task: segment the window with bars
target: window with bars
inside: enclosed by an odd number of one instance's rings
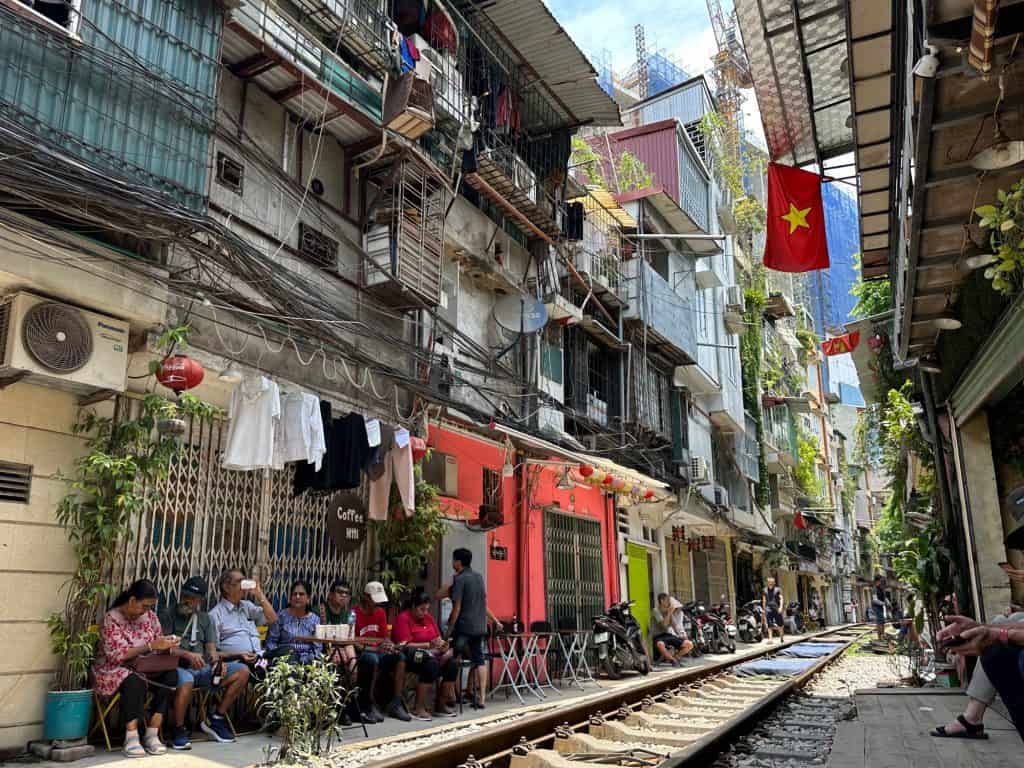
[[[487,467],[483,468],[482,489],[483,504],[493,506],[500,510],[501,506],[502,476],[500,472]]]

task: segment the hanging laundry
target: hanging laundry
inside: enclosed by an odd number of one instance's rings
[[[393,480],[397,485],[399,494],[406,516],[411,516],[415,510],[415,478],[413,464],[412,447],[408,431],[401,428],[394,431],[393,439],[387,444],[389,449],[381,462],[367,471],[371,479],[369,501],[369,518],[373,520],[387,520],[389,513],[390,492]]]
[[[282,397],[281,438],[275,446],[275,468],[283,469],[285,463],[299,461],[313,464],[316,470],[320,469],[323,457],[326,452],[326,444],[319,399],[310,393],[298,392],[291,392]]]
[[[415,69],[416,65],[420,58],[420,53],[414,42],[410,38],[402,37],[399,46],[399,50],[401,62],[401,73],[404,74]]]
[[[293,482],[293,492],[295,496],[301,495],[308,490],[314,492],[327,490],[327,469],[330,459],[331,447],[333,443],[332,427],[333,429],[332,409],[330,403],[326,401],[319,401],[319,416],[321,423],[321,431],[324,437],[325,449],[325,459],[319,466],[309,463],[302,462],[297,465]]]
[[[503,85],[498,93],[497,108],[495,119],[495,130],[500,133],[506,133],[514,135],[518,135],[520,131],[520,119],[517,95],[507,86]]]
[[[380,443],[378,446],[371,448],[370,454],[366,468],[367,475],[372,480],[378,479],[384,473],[384,460],[394,444],[394,428],[382,422],[380,424]]]
[[[370,448],[368,444],[364,418],[361,414],[353,412],[344,417],[335,420],[332,426],[332,437],[333,445],[328,454],[330,465],[328,475],[328,484],[330,490],[341,490],[358,488],[361,481],[361,473],[370,458]]]
[[[279,386],[263,375],[243,380],[233,391],[228,412],[230,422],[226,447],[221,464],[227,469],[252,470],[274,466],[275,445],[279,438],[281,407]]]

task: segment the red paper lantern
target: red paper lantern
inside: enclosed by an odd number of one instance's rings
[[[647,489],[643,495],[643,498],[648,500],[653,498],[654,494],[653,490]]]
[[[611,485],[614,483],[615,479],[613,475],[607,474],[603,480],[603,485]]]
[[[594,467],[589,465],[581,464],[579,467],[579,474],[585,478],[589,478],[594,472]]]
[[[185,355],[176,355],[164,359],[157,368],[155,374],[158,381],[164,386],[177,392],[188,390],[198,386],[204,378],[204,370],[202,365],[196,360]]]

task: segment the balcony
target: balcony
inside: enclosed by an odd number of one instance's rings
[[[561,236],[561,222],[564,211],[538,182],[536,175],[523,158],[508,147],[497,147],[477,153],[475,160],[475,168],[465,170],[464,180],[473,188],[500,208],[509,218],[511,222],[529,238],[539,237],[550,242]]]
[[[766,445],[766,460],[769,472],[773,474],[780,474],[791,468],[796,466],[797,447],[796,442],[796,427],[790,408],[786,405],[775,405],[764,409],[764,437]]]
[[[448,188],[431,169],[413,160],[405,160],[393,169],[385,169],[369,179],[377,188],[373,204],[367,214],[370,224],[363,238],[366,255],[363,273],[363,287],[383,302],[395,308],[404,309],[422,306],[437,306],[440,302],[442,286],[442,257],[444,246],[444,223],[450,197]]]
[[[372,0],[291,0],[299,12],[297,20],[323,35],[330,41],[335,42],[381,78],[390,65],[390,58],[388,41],[391,25],[381,9],[381,2]]]
[[[697,346],[692,311],[688,300],[677,294],[667,280],[642,259],[632,259],[623,263],[623,276],[627,286],[627,299],[630,306],[623,313],[623,319],[629,324],[647,330],[646,343],[648,352],[655,352],[678,365],[687,365],[697,360]]]
[[[332,51],[334,47],[269,0],[241,0],[240,5],[230,11],[226,24],[223,47],[223,60],[236,77],[257,84],[288,110],[304,118],[314,130],[326,130],[347,147],[380,135],[382,102],[380,86],[363,77]]]
[[[787,296],[780,292],[773,292],[766,298],[763,313],[768,319],[775,320],[795,316],[795,311],[792,302]]]
[[[745,421],[743,434],[737,435],[738,460],[739,467],[747,479],[755,483],[760,483],[760,446],[757,439],[757,432],[754,420],[749,413],[745,413]]]

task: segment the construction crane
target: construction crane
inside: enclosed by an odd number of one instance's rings
[[[720,0],[706,0],[717,48],[713,60],[713,74],[719,111],[725,119],[731,121],[738,118],[742,103],[741,89],[754,87],[746,54],[738,35],[735,8],[727,14],[723,11]]]
[[[637,69],[638,89],[639,95],[641,99],[646,99],[648,95],[649,76],[648,67],[648,60],[645,37],[645,31],[642,24],[636,24],[635,29],[636,65]]]

